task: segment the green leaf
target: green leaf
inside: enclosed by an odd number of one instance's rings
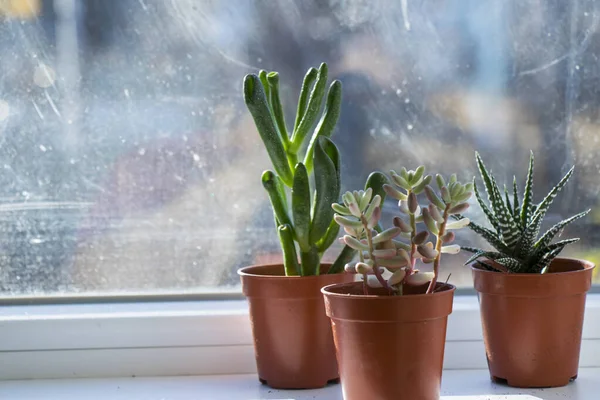
[[[312,128],[317,120],[318,114],[321,108],[323,98],[325,93],[328,71],[327,64],[322,63],[319,69],[316,82],[311,92],[305,112],[297,128],[293,133],[289,150],[293,153],[297,153],[301,147],[308,133]]]
[[[339,231],[339,226],[333,218],[325,234],[316,244],[318,250],[321,254],[327,250],[335,241],[338,235]]]
[[[519,239],[521,231],[515,222],[511,211],[503,200],[498,187],[494,178],[491,178],[492,182],[492,189],[494,193],[494,198],[498,200],[492,203],[494,214],[499,222],[499,226],[502,232],[503,241],[510,247],[514,246]]]
[[[267,102],[270,106],[271,100],[270,85],[269,85],[267,77],[267,72],[264,70],[260,70],[258,75],[264,91],[265,92],[265,96],[267,100]]]
[[[310,276],[319,275],[320,271],[320,258],[318,250],[316,246],[310,246],[308,251],[300,251],[301,269],[301,276]]]
[[[513,213],[514,219],[518,224],[522,231],[524,227],[519,217],[519,211],[520,213],[519,204],[519,197],[516,176],[513,176]]]
[[[285,149],[273,120],[262,85],[259,79],[256,75],[251,74],[245,76],[244,83],[244,99],[248,109],[253,117],[255,124],[267,151],[275,170],[285,184],[291,187],[293,183],[293,175],[289,165],[287,155]]]
[[[521,207],[521,212],[520,216],[521,222],[521,226],[524,230],[528,223],[531,216],[533,208],[533,184],[534,162],[534,156],[531,150],[528,171],[524,193],[523,203]]]
[[[479,258],[484,257],[494,261],[500,258],[504,258],[507,256],[506,255],[498,252],[480,251],[471,256],[464,264],[466,265],[471,263]],[[461,246],[461,249],[468,251],[471,251],[471,248]]]
[[[278,176],[272,171],[263,172],[261,180],[264,187],[268,194],[278,225],[287,225],[292,226],[292,223],[288,213],[287,205],[287,201],[285,197],[285,193],[283,190],[283,184]]]
[[[331,266],[327,273],[332,274],[340,273],[344,271],[344,266],[352,260],[355,256],[357,252],[353,249],[348,246],[344,246],[344,247],[334,262]]]
[[[289,145],[289,141],[288,132],[286,126],[284,114],[279,94],[279,74],[276,72],[271,72],[267,74],[267,80],[270,87],[270,101],[272,114],[277,126],[284,148],[287,148]]]
[[[369,175],[365,184],[365,190],[371,188],[372,192],[372,198],[379,195],[381,199],[380,204],[384,203],[386,197],[386,193],[383,186],[390,183],[386,175],[378,171],[374,171]],[[374,228],[377,232],[381,232],[383,230],[379,224]]]
[[[340,114],[342,97],[342,85],[340,81],[336,80],[330,86],[324,111],[311,139],[304,159],[305,164],[309,172],[312,170],[313,164],[313,153],[319,137],[330,137],[337,123]]]
[[[305,75],[299,97],[296,116],[294,127],[294,132],[297,130],[298,126],[306,111],[309,95],[319,72],[314,68],[310,68]]]
[[[294,222],[294,228],[297,240],[302,251],[307,252],[310,248],[309,242],[310,222],[310,193],[309,182],[307,172],[305,167],[302,163],[298,163],[295,171],[292,190],[292,211]]]
[[[440,198],[435,192],[431,186],[427,185],[424,187],[424,191],[429,201],[435,206],[441,210],[444,210],[446,206],[442,200]]]
[[[496,231],[500,239],[502,239],[502,232],[499,226],[498,220],[491,209],[487,206],[481,196],[476,183],[475,179],[473,179],[473,189],[478,203],[480,207],[486,216],[489,222]]]
[[[334,211],[330,205],[339,199],[340,184],[335,164],[333,159],[339,160],[337,149],[333,143],[326,137],[321,137],[315,149],[314,158],[314,164],[315,190],[316,194],[315,201],[313,205],[312,216],[309,239],[310,243],[315,243],[324,236],[333,218]],[[335,153],[332,160],[325,150],[326,146],[330,146],[329,150]]]
[[[495,259],[495,262],[504,266],[508,271],[515,272],[519,272],[522,267],[522,263],[520,261],[510,257],[503,257]]]
[[[506,253],[510,253],[510,250],[506,244],[492,231],[488,229],[473,222],[470,222],[468,226],[469,228],[478,234],[482,237],[491,245],[500,252]]]
[[[567,173],[559,182],[548,194],[536,208],[534,214],[534,219],[539,218],[543,219],[547,211],[555,198],[560,191],[566,184],[572,175],[574,171],[574,167],[572,167]]]
[[[295,276],[301,273],[299,265],[295,246],[293,238],[293,233],[290,225],[286,224],[278,226],[278,234],[283,253],[283,257],[284,265],[286,276]]]
[[[542,236],[534,245],[535,248],[542,248],[546,247],[561,230],[569,224],[587,215],[591,210],[587,210],[582,212],[562,221],[561,221],[553,226],[547,231]]]

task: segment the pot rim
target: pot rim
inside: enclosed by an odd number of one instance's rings
[[[447,283],[438,282],[441,284],[448,287],[448,290],[439,291],[429,294],[412,294],[404,296],[395,296],[373,295],[359,295],[347,293],[338,293],[329,291],[334,287],[354,285],[363,283],[360,280],[355,282],[330,284],[321,288],[321,293],[326,296],[349,299],[347,298],[366,300],[395,299],[411,298],[412,299],[435,297],[443,296],[448,294],[448,292],[454,292],[457,286]]]
[[[279,280],[300,279],[304,280],[317,279],[321,278],[324,276],[334,276],[347,273],[344,271],[334,274],[324,274],[303,276],[297,275],[293,276],[279,275],[272,275],[257,273],[251,273],[246,271],[256,268],[262,268],[260,267],[269,268],[280,267],[284,269],[283,263],[270,263],[268,264],[258,264],[242,267],[237,270],[237,274],[241,277],[249,277],[265,279],[272,280]],[[333,263],[328,262],[319,263],[321,268],[325,267],[329,268]]]
[[[579,264],[581,264],[584,268],[580,270],[557,272],[553,272],[548,274],[534,273],[507,273],[499,271],[491,271],[476,267],[474,262],[469,265],[472,271],[475,271],[479,274],[484,274],[488,275],[497,274],[506,276],[517,277],[545,277],[561,275],[570,275],[579,274],[587,270],[594,269],[596,264],[588,260],[569,257],[556,257],[555,260],[562,260],[568,262],[573,262]]]

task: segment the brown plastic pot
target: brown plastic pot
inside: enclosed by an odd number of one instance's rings
[[[475,288],[479,295],[483,332],[489,369],[492,380],[517,387],[557,387],[566,385],[577,377],[586,295],[591,285],[593,264],[587,261],[563,258],[556,258],[549,267],[549,273],[541,274],[510,274],[488,271],[472,266]]]
[[[274,388],[285,389],[304,389],[325,387],[328,382],[339,379],[330,322],[325,313],[323,298],[320,292],[321,287],[331,284],[352,281],[355,277],[350,274],[325,274],[330,265],[322,264],[322,275],[303,277],[285,277],[283,264],[252,266],[241,268],[238,272],[241,277],[243,294],[248,298],[258,374],[260,381]]]
[[[362,295],[362,282],[332,285],[322,288],[327,315],[331,318],[344,400],[438,400],[439,396],[444,352],[447,318],[452,311],[454,285],[438,284],[438,291],[432,294],[406,294],[402,296],[372,295]]]

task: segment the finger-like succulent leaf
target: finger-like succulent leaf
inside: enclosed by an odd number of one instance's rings
[[[282,249],[283,253],[283,260],[286,276],[291,276],[300,275],[301,271],[300,267],[298,263],[298,259],[294,242],[292,229],[289,224],[284,224],[279,226],[277,231]]]
[[[455,234],[453,232],[449,231],[442,236],[442,243],[446,244],[449,243],[453,242],[455,238]]]
[[[298,163],[295,171],[292,192],[292,213],[293,215],[296,238],[303,252],[310,250],[309,240],[310,224],[310,193],[309,182],[307,172],[305,167],[302,163]],[[333,212],[329,206],[328,208]]]
[[[394,171],[391,171],[390,174],[392,178],[392,179],[397,185],[406,190],[410,190],[412,188],[408,181],[408,176],[404,177],[399,175]]]
[[[308,133],[315,123],[318,117],[318,114],[321,108],[327,82],[328,69],[326,64],[322,63],[318,71],[317,78],[308,100],[305,112],[297,128],[293,133],[289,150],[293,153],[297,153],[301,147]]]
[[[296,116],[294,126],[294,132],[296,131],[301,120],[305,113],[308,102],[309,96],[312,90],[313,85],[316,80],[318,74],[318,70],[314,68],[310,68],[307,72],[304,78],[299,97]]]
[[[394,286],[400,284],[404,279],[406,275],[406,270],[402,268],[403,269],[399,269],[393,273],[391,277],[388,279],[388,283],[390,286]]]
[[[444,179],[442,175],[438,174],[436,174],[436,182],[438,186],[438,189],[442,190],[442,187],[446,186],[445,180]]]
[[[394,249],[379,249],[373,251],[373,255],[377,258],[381,258],[388,259],[392,258],[396,256],[396,250]]]
[[[433,218],[430,214],[428,208],[424,208],[422,211],[423,215],[423,219],[425,224],[429,230],[432,234],[437,235],[439,232],[438,226]]]
[[[279,134],[285,149],[289,146],[289,141],[288,132],[286,126],[284,113],[279,94],[279,74],[276,72],[271,72],[266,75],[270,91],[270,101],[272,114],[277,126]]]
[[[435,259],[437,257],[438,253],[436,250],[426,245],[422,244],[417,246],[417,251],[425,258],[431,259]]]
[[[427,185],[429,185],[432,179],[432,176],[428,175],[427,175],[415,186],[414,186],[412,191],[416,194],[420,194],[424,189]]]
[[[446,226],[446,230],[454,230],[463,228],[469,226],[470,222],[469,218],[465,218],[455,221],[451,221],[447,222]]]
[[[338,121],[341,109],[342,93],[342,83],[336,79],[331,85],[328,92],[324,111],[311,139],[304,159],[309,173],[312,169],[313,164],[313,151],[320,137],[329,137],[331,136]]]
[[[460,214],[464,212],[468,209],[470,205],[467,203],[461,203],[463,204],[459,204],[451,208],[449,211],[450,214]]]
[[[340,189],[340,183],[334,160],[339,157],[336,146],[326,137],[319,138],[314,154],[315,184],[315,199],[312,210],[312,217],[310,229],[310,242],[315,243],[324,236],[330,224],[333,217],[334,211],[331,207],[332,203],[338,201]],[[333,153],[333,157],[329,156]],[[361,211],[358,211],[359,216]]]
[[[244,77],[244,98],[246,105],[254,120],[255,124],[275,170],[285,184],[291,187],[293,183],[293,174],[289,164],[286,152],[277,128],[273,119],[262,84],[256,75],[251,74]]]
[[[261,178],[263,186],[267,192],[277,221],[279,225],[284,225],[292,226],[291,220],[288,213],[285,195],[282,188],[283,184],[278,176],[273,171],[265,171]]]
[[[393,225],[401,229],[402,231],[407,233],[412,232],[412,227],[401,218],[397,216],[393,218]]]
[[[383,187],[387,195],[397,200],[407,200],[408,196],[404,193],[394,187],[394,186],[387,184],[383,186]]]
[[[417,198],[414,192],[410,192],[409,197],[408,195],[407,203],[408,209],[411,214],[415,214],[417,209],[419,206]]]
[[[455,245],[442,246],[441,251],[442,253],[453,254],[457,254],[460,252],[461,248],[460,246],[455,244]]]
[[[424,243],[428,238],[429,236],[429,232],[425,231],[422,231],[418,233],[412,238],[412,243],[414,243],[416,245],[420,245]]]
[[[443,210],[445,208],[445,204],[435,192],[429,185],[425,185],[424,191],[429,201],[438,208]]]
[[[409,285],[418,286],[420,286],[429,283],[434,277],[434,273],[432,272],[417,272],[419,273],[412,274],[406,277],[405,279],[405,283]]]
[[[332,219],[328,228],[325,234],[316,244],[319,253],[325,252],[334,242],[337,237],[340,228],[336,221]]]
[[[352,215],[352,214],[348,208],[348,207],[342,205],[337,203],[332,203],[332,209],[333,209],[335,213],[346,216]]]
[[[392,239],[399,235],[401,232],[400,228],[394,227],[385,230],[375,236],[372,240],[374,244],[384,242],[384,241]]]

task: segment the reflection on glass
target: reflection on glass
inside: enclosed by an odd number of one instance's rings
[[[459,1],[398,2],[363,0],[294,1],[94,0],[13,0],[2,3],[0,26],[0,170],[0,295],[104,292],[211,291],[234,287],[239,282],[234,270],[250,263],[278,260],[279,254],[270,208],[258,179],[270,164],[241,97],[241,79],[247,73],[263,69],[280,71],[285,112],[294,113],[298,86],[306,69],[327,60],[332,76],[345,84],[342,117],[334,138],[346,160],[359,159],[362,163],[343,164],[344,190],[360,188],[371,169],[387,170],[424,163],[431,172],[460,171],[462,180],[474,176],[474,149],[478,149],[500,177],[510,182],[514,173],[525,171],[529,149],[537,155],[536,187],[544,194],[573,163],[577,174],[551,211],[555,220],[589,206],[593,214],[567,233],[583,237],[580,244],[569,249],[571,255],[600,260],[595,243],[600,166],[596,156],[600,148],[598,34],[600,4],[592,0],[566,1]],[[444,268],[461,287],[471,285],[470,271],[458,260]],[[390,220],[397,206],[390,201],[383,218]],[[464,241],[479,245],[476,237],[465,233]],[[476,206],[470,216],[480,219]]]

